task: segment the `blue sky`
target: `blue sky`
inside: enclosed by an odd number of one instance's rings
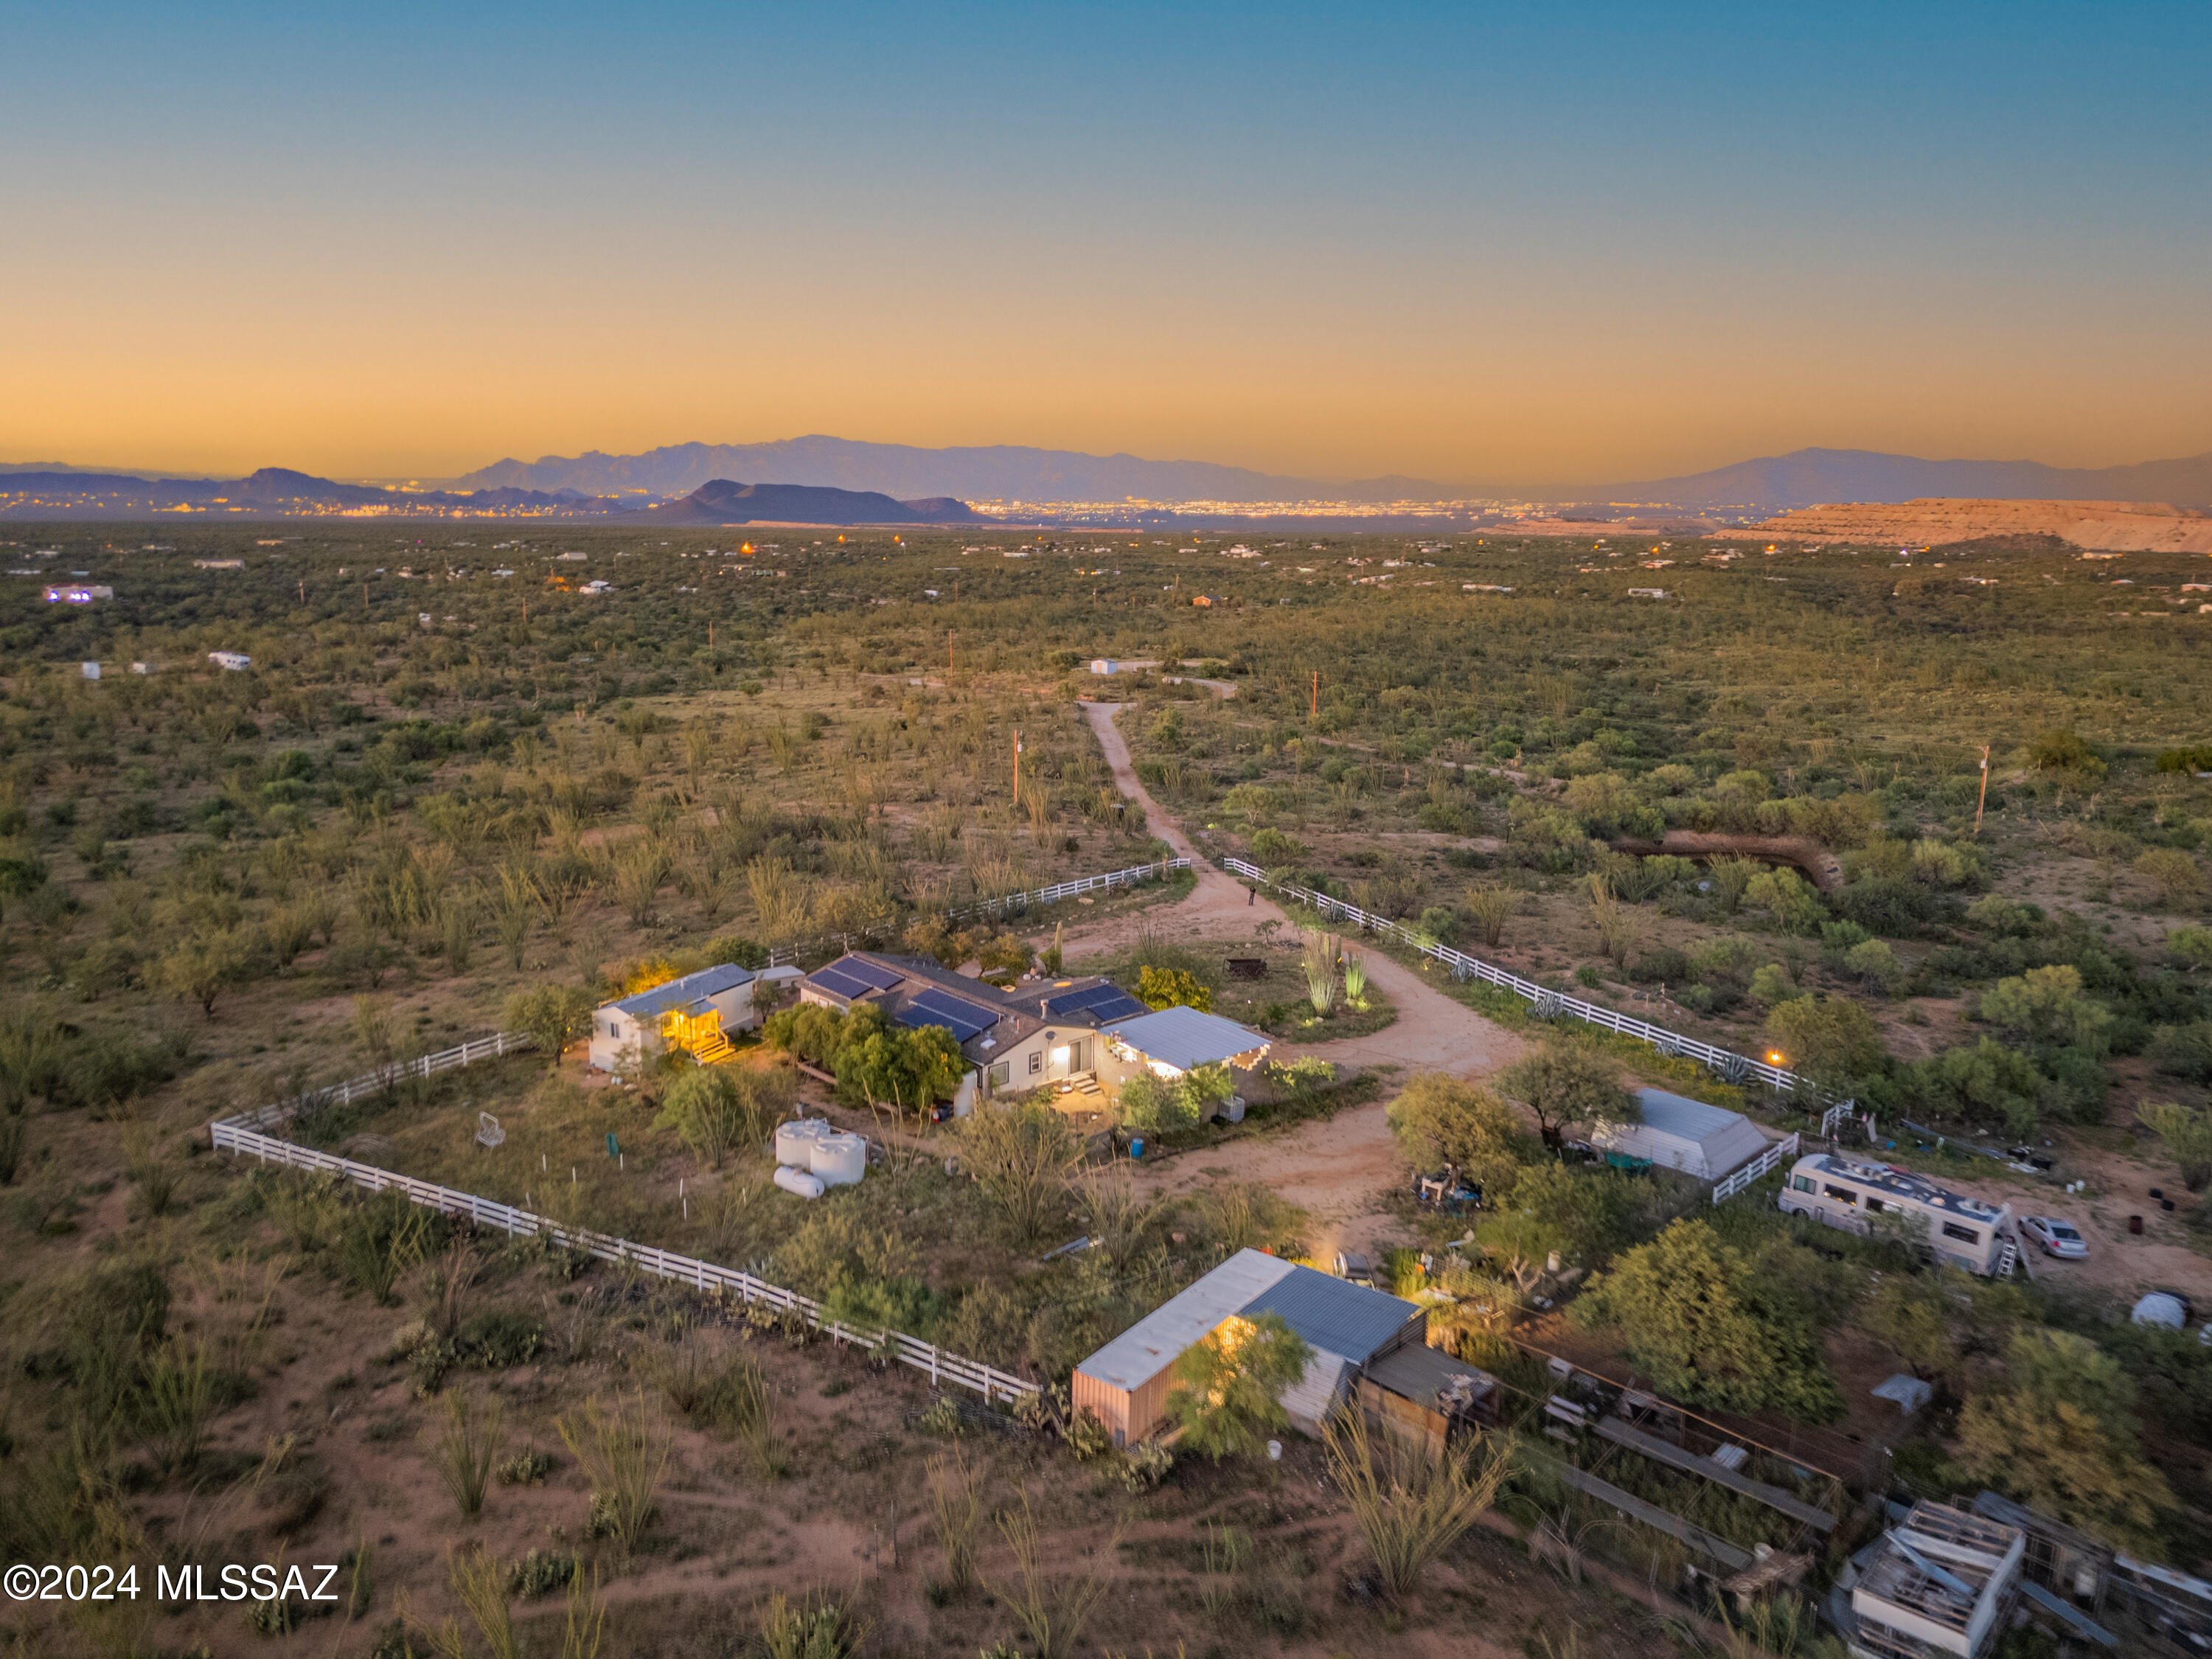
[[[1529,479],[1639,476],[1815,443],[2100,463],[2212,448],[2212,193],[2205,189],[2212,9],[2193,5],[1376,7],[55,7],[13,20],[0,73],[9,164],[0,173],[0,291],[31,337],[0,413],[0,458],[305,465],[345,472],[453,471],[501,455],[823,431],[910,442],[1025,442],[1194,455],[1289,470]]]

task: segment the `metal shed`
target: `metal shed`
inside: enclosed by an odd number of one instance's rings
[[[1767,1139],[1750,1120],[1739,1114],[1664,1091],[1648,1088],[1635,1092],[1644,1121],[1639,1124],[1600,1125],[1590,1134],[1593,1146],[1711,1182],[1717,1181],[1765,1151]]]

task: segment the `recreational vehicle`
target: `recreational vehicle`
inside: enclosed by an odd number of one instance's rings
[[[1927,1243],[1938,1261],[1985,1275],[2004,1271],[2009,1265],[2013,1219],[2009,1206],[1996,1207],[1944,1188],[1924,1176],[1890,1166],[1861,1163],[1831,1154],[1814,1154],[1800,1158],[1792,1167],[1778,1200],[1783,1212],[1812,1216],[1831,1226],[1867,1235],[1874,1231],[1873,1216],[1890,1212],[1925,1225]]]

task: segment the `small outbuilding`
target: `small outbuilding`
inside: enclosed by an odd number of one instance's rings
[[[1231,1020],[1187,1006],[1176,1006],[1110,1023],[1103,1029],[1111,1046],[1126,1063],[1146,1067],[1169,1081],[1200,1066],[1223,1063],[1243,1071],[1260,1066],[1272,1043],[1264,1034]]]
[[[757,1021],[753,1002],[754,973],[727,963],[697,971],[602,1006],[594,1012],[589,1047],[591,1066],[612,1073],[632,1054],[647,1060],[674,1048],[685,1050],[706,1064],[729,1054],[728,1032],[750,1030]]]
[[[1097,1418],[1121,1447],[1146,1438],[1165,1423],[1173,1364],[1186,1352],[1231,1319],[1275,1313],[1314,1349],[1304,1376],[1284,1392],[1281,1401],[1294,1425],[1314,1435],[1364,1369],[1382,1356],[1425,1341],[1426,1312],[1419,1305],[1249,1248],[1237,1254],[1080,1363],[1072,1378],[1072,1406]]]
[[[1766,1138],[1751,1121],[1741,1115],[1662,1090],[1645,1088],[1635,1092],[1643,1121],[1638,1124],[1596,1125],[1590,1136],[1592,1145],[1607,1152],[1688,1174],[1701,1181],[1717,1182],[1766,1150]]]

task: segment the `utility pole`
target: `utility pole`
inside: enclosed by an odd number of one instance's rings
[[[956,670],[956,634],[954,630],[948,630],[948,675]]]
[[[300,603],[304,606],[305,600],[304,589],[304,577],[299,580],[299,591]]]
[[[1312,682],[1312,696],[1310,719],[1317,720],[1318,704],[1318,682],[1319,677],[1317,669],[1313,672]]]
[[[1023,749],[1021,732],[1018,728],[1014,734],[1013,781],[1013,799],[1018,806],[1020,800],[1019,777]]]
[[[714,623],[710,618],[708,623],[708,640],[710,653],[713,650],[714,646]]]
[[[1982,746],[1980,765],[1981,776],[1973,835],[1978,839],[1981,826],[1989,778],[1990,746],[1986,744]]]

